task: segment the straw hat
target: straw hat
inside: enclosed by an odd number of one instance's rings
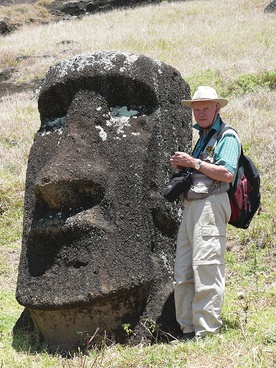
[[[193,102],[202,101],[213,101],[219,103],[221,108],[225,106],[228,102],[228,100],[223,98],[218,97],[216,90],[214,88],[207,86],[199,86],[195,92],[192,98],[192,100],[183,100],[182,99],[181,104],[185,106],[192,107]]]

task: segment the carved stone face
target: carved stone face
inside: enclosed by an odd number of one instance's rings
[[[116,330],[123,322],[138,321],[145,310],[154,283],[159,280],[171,281],[174,243],[174,238],[177,228],[177,219],[174,212],[165,205],[162,192],[167,176],[170,154],[175,148],[175,126],[180,133],[178,137],[186,146],[190,145],[190,126],[185,127],[186,111],[180,105],[179,101],[187,92],[187,86],[177,71],[164,64],[142,56],[114,53],[102,53],[81,56],[59,63],[48,72],[40,93],[39,106],[41,126],[37,134],[29,157],[24,215],[24,230],[17,293],[18,302],[26,306],[45,339],[51,344],[59,344],[68,336],[69,343],[73,343],[75,331],[81,329],[88,330],[91,334],[102,323]]]

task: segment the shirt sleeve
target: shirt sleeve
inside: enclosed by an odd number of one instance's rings
[[[230,172],[235,175],[237,170],[239,157],[241,152],[241,147],[240,143],[238,139],[234,134],[230,133],[225,133],[218,143],[215,149],[214,156],[214,160],[216,165],[221,165],[225,167]]]

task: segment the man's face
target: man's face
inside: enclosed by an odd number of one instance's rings
[[[215,102],[211,101],[196,101],[198,102],[194,102],[192,106],[195,119],[198,125],[204,130],[209,130],[216,118],[218,113],[219,113],[219,106],[220,105]]]

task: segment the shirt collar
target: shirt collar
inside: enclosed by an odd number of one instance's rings
[[[209,134],[211,130],[218,131],[220,129],[221,123],[220,115],[218,113],[218,115],[209,132]],[[198,130],[199,130],[200,136],[204,135],[203,134],[203,129],[197,124],[193,125],[194,126],[192,127]]]

